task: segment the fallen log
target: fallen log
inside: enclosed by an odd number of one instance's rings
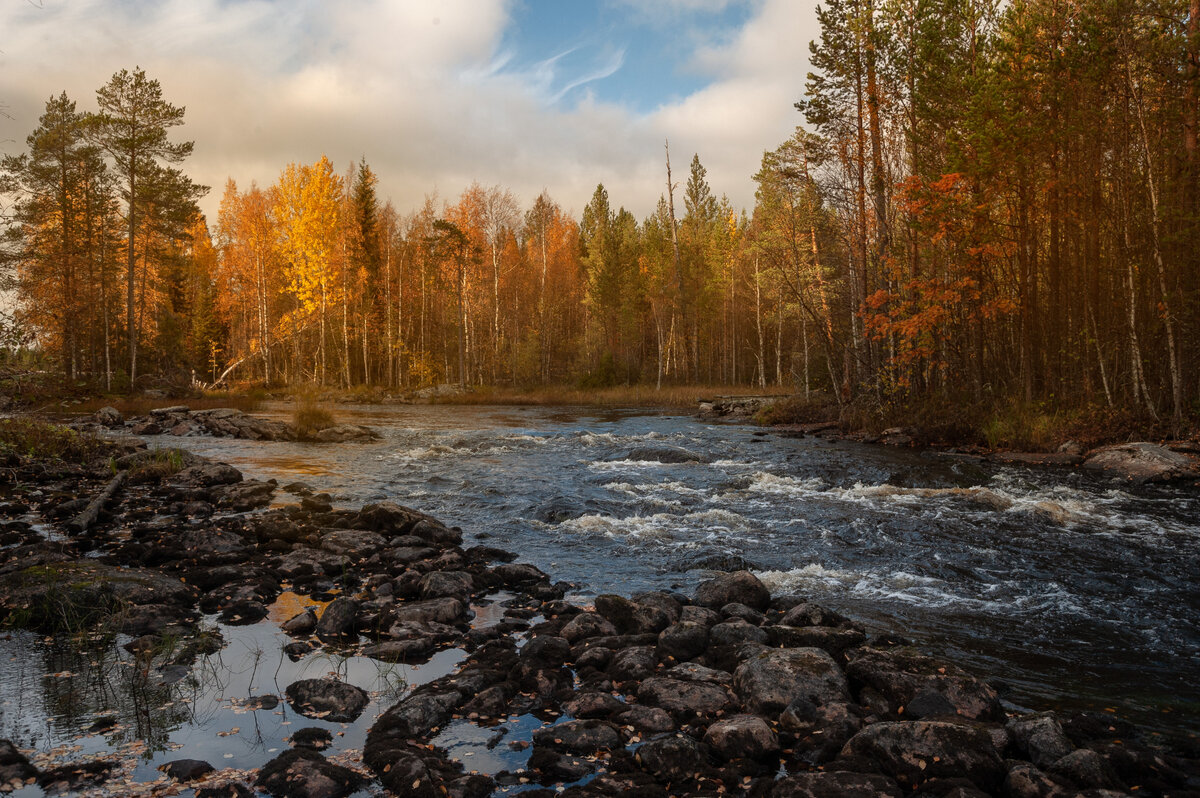
[[[122,486],[128,475],[128,471],[124,470],[119,472],[108,482],[103,491],[90,502],[87,507],[66,524],[69,530],[78,534],[86,531],[94,524],[105,505],[111,501],[113,497]]]

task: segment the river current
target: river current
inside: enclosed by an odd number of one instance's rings
[[[1195,487],[1137,487],[1069,470],[1000,466],[939,454],[808,437],[785,437],[748,426],[710,423],[679,415],[595,409],[425,406],[363,407],[338,407],[340,420],[369,424],[384,436],[377,444],[320,445],[200,438],[155,440],[230,462],[252,477],[306,482],[350,507],[385,498],[423,510],[464,531],[465,545],[481,542],[508,549],[574,587],[575,597],[658,589],[691,590],[714,569],[748,566],[776,592],[797,592],[854,618],[872,631],[891,633],[994,680],[1015,706],[1109,709],[1153,727],[1200,730],[1200,494]],[[285,419],[283,407],[264,414]]]

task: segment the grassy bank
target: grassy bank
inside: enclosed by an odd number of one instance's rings
[[[837,420],[843,432],[877,435],[890,428],[905,428],[919,445],[956,446],[974,446],[991,450],[1052,451],[1065,442],[1072,441],[1086,448],[1137,440],[1200,440],[1200,419],[1187,417],[1179,428],[1169,418],[1101,405],[1057,406],[1042,402],[1032,403],[1005,401],[990,403],[972,403],[942,398],[885,406],[864,402],[852,403],[840,408],[830,397],[821,395],[808,400],[798,397],[785,400],[759,414],[755,420],[762,425],[801,424]]]

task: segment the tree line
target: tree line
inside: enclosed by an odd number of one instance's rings
[[[51,99],[24,155],[4,158],[3,189],[15,199],[5,254],[17,271],[22,319],[65,373],[131,384],[140,373],[186,370],[207,383],[228,379],[405,389],[441,382],[482,385],[706,383],[823,391],[838,401],[900,407],[917,400],[1095,403],[1177,420],[1196,412],[1200,372],[1200,238],[1197,234],[1197,101],[1200,0],[928,0],[830,0],[817,9],[821,27],[799,109],[807,125],[763,154],[753,208],[740,209],[713,192],[698,154],[680,171],[664,148],[662,194],[653,213],[639,220],[598,186],[577,220],[545,192],[525,206],[503,186],[472,185],[455,198],[427,197],[422,207],[403,214],[377,195],[377,179],[365,158],[340,173],[328,159],[285,166],[272,186],[227,184],[212,229],[195,208],[202,191],[175,168],[192,144],[171,144],[166,135],[184,116],[140,70],[119,73],[97,93],[98,111],[80,114],[65,94]]]

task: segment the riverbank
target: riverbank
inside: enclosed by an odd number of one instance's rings
[[[370,697],[344,672],[279,685],[279,693],[242,696],[239,709],[251,717],[286,712],[311,730],[287,729],[288,740],[266,740],[254,768],[225,768],[222,761],[171,766],[158,784],[132,784],[126,794],[166,794],[169,777],[206,795],[239,794],[235,783],[281,795],[344,795],[373,783],[403,795],[483,795],[536,787],[534,795],[687,794],[819,795],[824,794],[1072,794],[1089,787],[1175,795],[1200,788],[1194,738],[1166,751],[1111,715],[1013,716],[991,685],[945,661],[921,656],[894,635],[867,635],[860,626],[796,594],[772,595],[753,574],[734,571],[702,582],[690,596],[663,590],[627,597],[603,594],[584,607],[569,599],[572,588],[499,548],[464,546],[462,533],[414,510],[387,503],[338,509],[313,486],[246,480],[235,469],[188,455],[122,445],[61,450],[56,460],[6,453],[2,601],[10,627],[31,626],[51,636],[102,632],[148,674],[201,671],[231,645],[211,633],[275,624],[289,635],[285,656],[306,660],[347,656],[387,663],[421,662],[460,651],[446,672],[378,705],[379,717],[362,719]],[[8,775],[80,790],[110,788],[137,768],[121,758],[29,762],[19,739],[0,764]],[[88,527],[69,527],[122,474],[126,475]],[[337,736],[349,724],[369,725],[360,750],[338,748]],[[274,623],[271,613],[287,600],[300,611]],[[170,755],[190,760],[186,746]]]

